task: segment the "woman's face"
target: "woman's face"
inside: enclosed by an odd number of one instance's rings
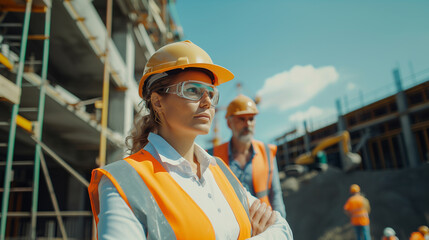
[[[167,94],[163,96],[158,95],[160,98],[160,103],[161,127],[169,132],[172,131],[178,134],[188,135],[192,136],[208,134],[215,113],[215,109],[211,102],[207,92],[206,91],[200,100],[191,100],[183,98],[175,94]],[[173,84],[175,84],[190,80],[198,81],[203,83],[212,84],[210,77],[205,73],[198,71],[185,71],[176,75]]]

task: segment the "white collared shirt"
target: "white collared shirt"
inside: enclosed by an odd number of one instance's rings
[[[215,231],[216,239],[237,239],[239,234],[239,226],[229,205],[218,186],[209,168],[209,164],[216,164],[216,160],[197,144],[194,145],[194,151],[196,158],[200,164],[201,179],[192,171],[190,163],[186,160],[170,145],[161,137],[155,133],[150,133],[148,138],[149,142],[144,149],[157,159],[166,170],[187,194],[192,198],[208,217]],[[107,177],[103,177],[99,185],[100,211],[99,215],[98,232],[99,240],[106,239],[146,239],[144,231],[140,223],[118,193],[113,185]],[[263,233],[250,239],[293,239],[289,226],[285,220],[277,212],[277,220],[275,224],[269,228]],[[257,199],[249,194],[248,194],[249,206]]]

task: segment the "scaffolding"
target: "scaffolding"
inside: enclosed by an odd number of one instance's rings
[[[87,188],[91,169],[122,158],[125,153],[124,137],[131,127],[134,115],[140,110],[136,80],[143,70],[144,64],[155,49],[167,43],[180,40],[183,34],[176,23],[177,19],[173,1],[116,1],[110,0],[89,2],[84,0],[65,1],[33,0],[5,0],[0,3],[0,114],[0,170],[4,174],[1,217],[0,240],[9,238],[20,239],[36,239],[42,237],[60,237],[64,239],[92,239],[92,220],[87,193]],[[112,18],[125,23],[125,28],[112,27]],[[40,166],[45,184],[40,185]],[[120,113],[108,115],[111,111]]]

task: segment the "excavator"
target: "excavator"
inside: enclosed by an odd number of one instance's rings
[[[320,171],[326,170],[327,164],[326,155],[323,150],[331,146],[336,144],[341,143],[341,149],[342,169],[346,172],[350,171],[359,166],[362,160],[360,155],[356,153],[351,153],[350,135],[348,131],[342,131],[332,136],[322,139],[317,145],[311,152],[307,152],[300,155],[294,160],[295,164],[287,166],[285,169],[286,175],[300,175],[311,169],[322,170]]]

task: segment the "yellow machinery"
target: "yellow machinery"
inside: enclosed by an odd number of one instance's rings
[[[348,131],[343,131],[333,136],[328,137],[320,141],[320,143],[310,152],[305,153],[298,156],[295,161],[296,164],[305,165],[314,164],[318,153],[331,146],[335,144],[341,143],[342,166],[344,171],[348,171],[358,166],[361,162],[361,156],[358,154],[350,152],[351,148],[350,139],[350,135]]]

